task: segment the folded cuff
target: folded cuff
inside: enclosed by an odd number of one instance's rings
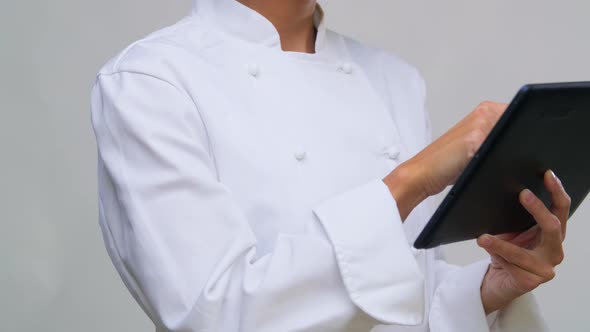
[[[456,269],[452,272],[440,283],[435,292],[432,302],[429,318],[429,323],[430,327],[433,332],[453,332],[457,331],[488,332],[495,319],[496,313],[494,312],[486,317],[481,297],[481,285],[490,263],[489,258],[464,267]]]
[[[343,281],[353,303],[370,316],[384,324],[417,325],[422,323],[424,314],[424,279],[404,232],[396,202],[384,182],[380,179],[371,181],[324,201],[313,209],[333,245]]]

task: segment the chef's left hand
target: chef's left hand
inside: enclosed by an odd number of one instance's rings
[[[540,285],[553,279],[555,275],[555,268],[565,258],[562,244],[565,237],[567,221],[570,207],[570,198],[560,181],[551,171],[547,171],[544,176],[545,185],[551,196],[551,207],[547,208],[542,201],[530,191],[526,189],[521,192],[519,198],[525,209],[533,216],[537,223],[534,227],[522,233],[505,234],[497,236],[483,235],[478,238],[477,243],[491,255],[492,261],[482,283],[481,292],[482,301],[486,314],[501,309],[518,297],[533,290]]]

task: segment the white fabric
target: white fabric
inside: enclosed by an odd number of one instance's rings
[[[316,55],[281,51],[277,32],[264,17],[232,0],[196,1],[194,12],[180,22],[132,44],[101,69],[92,92],[92,123],[97,137],[100,223],[109,255],[129,290],[160,331],[368,331],[374,327],[379,331],[462,331],[488,331],[478,290],[486,269],[450,267],[440,260],[437,251],[412,249],[410,245],[431,213],[427,203],[420,205],[402,225],[393,197],[381,179],[427,144],[430,131],[424,105],[424,83],[415,69],[392,55],[363,46],[326,29],[322,11],[318,8]],[[540,325],[538,315],[524,323],[517,314],[500,313],[493,326],[509,327],[519,323],[520,332]],[[531,299],[514,304],[509,310],[535,313]]]

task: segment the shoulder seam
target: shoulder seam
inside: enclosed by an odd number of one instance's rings
[[[189,99],[192,100],[186,91],[185,91],[181,89],[171,82],[167,80],[152,74],[147,73],[138,71],[126,70],[117,70],[105,73],[100,73],[97,75],[97,79],[102,76],[113,76],[121,74],[133,74],[135,75],[149,77],[167,84],[171,86],[181,94],[182,94]]]

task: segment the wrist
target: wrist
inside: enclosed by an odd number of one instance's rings
[[[424,191],[420,181],[421,177],[419,173],[416,169],[406,162],[401,164],[383,179],[384,183],[387,185],[397,205],[402,221],[404,221],[413,209],[425,199],[428,197],[428,194]]]
[[[519,293],[511,289],[500,289],[494,286],[494,283],[490,281],[490,270],[494,268],[490,266],[483,279],[480,291],[482,303],[486,316],[493,312],[502,309],[518,297],[522,295],[522,293]]]

